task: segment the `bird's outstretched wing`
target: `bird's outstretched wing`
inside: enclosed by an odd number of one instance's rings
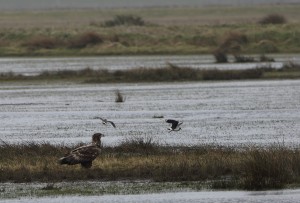
[[[171,128],[172,127],[174,130],[176,128],[179,122],[175,120],[171,119],[167,119],[166,122],[172,124]]]
[[[107,121],[108,120],[100,117],[98,117],[101,121],[106,123]]]
[[[101,119],[99,120],[104,121],[107,120],[101,117],[94,117],[94,119]]]
[[[114,122],[110,121],[106,121],[108,122],[115,128],[116,128],[116,124],[115,126]]]

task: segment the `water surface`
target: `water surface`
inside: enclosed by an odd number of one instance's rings
[[[121,203],[136,203],[140,202],[151,203],[195,203],[203,202],[208,203],[216,203],[214,202],[223,203],[257,203],[261,202],[263,203],[267,202],[278,203],[296,203],[300,201],[300,190],[281,190],[277,191],[248,192],[244,191],[214,191],[192,192],[183,192],[161,193],[148,194],[130,195],[114,195],[92,196],[62,196],[54,197],[32,198],[25,198],[5,200],[2,201],[11,203],[32,202],[43,202],[47,203],[60,202],[71,203],[76,202],[80,202],[84,203],[89,202]]]
[[[147,68],[154,68],[165,67],[167,63],[169,63],[183,67],[188,67],[200,69],[218,69],[222,70],[231,69],[244,69],[255,68],[259,66],[271,66],[275,68],[280,68],[285,63],[291,61],[291,62],[300,63],[300,54],[281,54],[279,55],[271,55],[275,60],[277,62],[263,63],[258,62],[254,63],[231,63],[219,64],[215,63],[215,58],[211,55],[198,55],[176,56],[110,56],[88,57],[70,57],[66,58],[62,57],[46,58],[0,58],[0,72],[13,72],[25,75],[36,75],[44,71],[73,70],[80,70],[88,67],[97,70],[106,69],[110,71],[119,70],[125,70],[142,67]],[[258,61],[259,56],[253,55]],[[232,61],[234,59],[228,58]]]
[[[275,144],[299,146],[300,142],[300,80],[274,80],[270,81],[241,81],[219,82],[189,83],[122,84],[42,84],[36,85],[0,84],[0,139],[6,142],[26,142],[30,141],[41,142],[45,141],[58,144],[67,143],[89,142],[91,135],[96,132],[102,132],[107,136],[103,138],[104,145],[115,145],[128,138],[137,137],[151,138],[161,144],[174,145],[217,144],[234,146],[239,145],[258,145],[262,146]],[[169,133],[166,128],[170,127],[164,120],[169,118],[183,120],[182,131]],[[111,126],[102,125],[99,119],[93,119],[97,116],[103,117],[113,121],[117,125],[116,129]],[[119,89],[126,99],[124,103],[115,103],[115,89]]]

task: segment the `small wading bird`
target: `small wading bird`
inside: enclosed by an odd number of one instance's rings
[[[180,125],[184,122],[180,122],[176,120],[170,119],[168,119],[164,120],[168,123],[172,124],[170,128],[168,128],[169,132],[173,131],[177,131],[181,130]]]
[[[107,125],[107,123],[109,123],[115,128],[116,128],[116,124],[115,126],[114,122],[108,120],[104,118],[99,117],[95,117],[95,119],[101,119],[102,123],[102,124]]]
[[[79,147],[71,151],[70,153],[63,157],[59,159],[59,163],[62,164],[73,165],[77,164],[81,164],[82,167],[87,168],[91,168],[92,164],[92,161],[100,154],[101,150],[101,137],[104,137],[104,135],[100,133],[95,133],[92,137],[92,143],[90,144]]]

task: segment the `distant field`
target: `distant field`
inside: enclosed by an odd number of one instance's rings
[[[116,15],[123,14],[132,14],[140,16],[146,21],[150,23],[162,25],[209,25],[232,24],[255,23],[259,19],[269,13],[276,13],[284,15],[290,23],[298,23],[300,20],[300,5],[264,5],[260,6],[234,7],[226,6],[218,7],[214,6],[204,7],[179,7],[159,8],[109,9],[92,9],[70,10],[55,10],[33,11],[7,11],[1,12],[0,19],[0,25],[1,29],[6,28],[25,28],[36,27],[43,28],[47,27],[54,28],[65,28],[66,26],[72,28],[87,26],[92,22],[96,22],[100,23],[111,18]]]
[[[300,34],[300,5],[263,5],[265,6],[233,7],[183,7],[161,8],[109,9],[102,10],[96,9],[66,10],[22,11],[6,11],[0,14],[0,56],[80,56],[103,55],[134,55],[157,54],[211,54],[220,44],[229,33],[236,32],[245,35],[248,39],[248,44],[239,48],[245,53],[255,53],[259,54],[270,53],[300,53],[299,38]],[[132,15],[141,17],[146,24],[143,26],[128,26],[102,27],[104,22],[112,19],[117,15]],[[270,13],[276,13],[284,16],[287,20],[287,24],[275,25],[257,25],[258,20]]]

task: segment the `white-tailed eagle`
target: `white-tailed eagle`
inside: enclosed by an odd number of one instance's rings
[[[101,137],[105,136],[104,135],[100,133],[97,133],[92,136],[92,143],[90,144],[79,147],[71,151],[70,153],[63,157],[59,159],[59,163],[62,164],[73,165],[77,164],[81,164],[82,167],[87,168],[91,168],[92,164],[92,161],[100,154],[101,150]]]

